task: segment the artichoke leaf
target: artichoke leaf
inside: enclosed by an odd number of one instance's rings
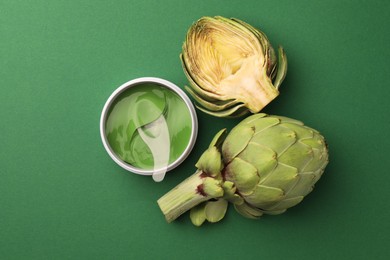
[[[205,222],[206,218],[205,210],[206,202],[204,202],[190,209],[190,219],[192,223],[196,226],[200,226]]]
[[[233,196],[228,197],[224,197],[226,200],[233,204],[238,205],[242,205],[240,204],[244,203],[244,199],[239,195],[238,194],[234,194]]]
[[[302,169],[303,172],[310,172],[318,170],[316,169],[320,169],[324,168],[324,165],[328,163],[328,157],[327,153],[325,149],[313,149],[313,159],[307,164]]]
[[[222,159],[221,158],[221,154],[217,147],[213,146],[211,146],[203,153],[198,161],[195,165],[198,169],[203,171],[203,173],[205,173],[210,176],[215,177],[220,174],[223,167]]]
[[[275,152],[269,148],[250,141],[247,146],[237,157],[247,162],[249,162],[256,168],[259,175],[261,179],[266,178],[267,174],[272,173],[272,171],[277,165],[277,156]]]
[[[254,133],[254,129],[245,125],[239,125],[234,128],[231,131],[222,146],[223,159],[226,165],[228,163],[245,149],[252,137]]]
[[[244,200],[239,194],[235,194],[237,189],[233,182],[229,181],[225,181],[222,186],[222,187],[224,190],[224,196],[223,198],[230,202],[234,204],[241,204],[245,201]]]
[[[266,177],[261,179],[260,184],[271,187],[276,187],[281,189],[285,191],[289,190],[298,182],[299,178],[297,169],[288,165],[285,165],[280,163],[273,169],[272,173],[268,174]]]
[[[313,173],[300,173],[298,182],[295,185],[290,191],[286,192],[286,197],[290,198],[300,196],[305,196],[313,190],[313,187],[316,180],[316,175]]]
[[[189,80],[189,84],[192,89],[199,99],[204,100],[210,102],[215,102],[221,100],[221,97],[217,94],[213,92],[207,91],[200,87],[199,86],[190,76],[187,76]],[[189,94],[191,94],[190,92]]]
[[[310,162],[314,157],[314,153],[312,148],[311,147],[300,142],[296,142],[288,148],[288,152],[281,154],[278,159],[279,162],[296,168],[301,172]]]
[[[224,191],[221,185],[221,181],[215,178],[209,177],[207,177],[203,179],[203,182],[201,188],[203,193],[207,196],[211,198],[219,198],[223,196],[224,195]]]
[[[230,181],[226,181],[222,184],[222,188],[224,189],[224,194],[227,195],[231,196],[231,195],[235,194],[235,193],[237,189],[235,186],[234,182]]]
[[[255,129],[255,134],[258,134],[263,131],[280,123],[280,120],[277,118],[271,117],[267,117],[261,120],[257,120],[250,123],[250,125],[254,127]]]
[[[271,117],[277,118],[281,121],[280,122],[284,124],[284,123],[288,123],[295,124],[300,126],[304,126],[304,128],[306,128],[303,123],[303,122],[298,120],[282,116],[273,116]]]
[[[252,192],[260,180],[260,176],[258,175],[257,170],[253,165],[237,157],[236,157],[225,167],[224,174],[225,179],[234,183],[237,188],[241,194],[246,194]]]
[[[228,206],[228,202],[224,199],[219,199],[215,201],[210,201],[206,202],[205,209],[205,214],[206,218],[209,222],[214,223],[219,221],[225,216]]]
[[[287,73],[287,58],[283,48],[279,46],[278,51],[278,67],[276,77],[273,83],[277,90],[283,81]]]
[[[296,205],[302,201],[304,197],[305,196],[299,196],[295,197],[289,198],[283,200],[269,208],[266,209],[265,213],[270,214],[278,214],[282,213],[287,209]]]
[[[218,148],[221,146],[227,135],[227,132],[226,128],[221,130],[214,136],[214,137],[210,143],[209,147],[213,147],[214,146]]]
[[[263,119],[261,120],[257,120],[264,117],[267,117],[267,114],[263,113],[256,113],[258,114],[254,114],[244,119],[239,123],[242,124],[246,124],[252,126],[254,122],[255,123],[259,121],[263,121]]]
[[[250,111],[244,106],[241,107],[229,115],[225,117],[232,118],[236,118],[244,116],[250,113]]]
[[[234,207],[238,213],[247,218],[253,219],[257,219],[261,216],[263,215],[263,211],[248,204],[244,202],[243,204],[238,205],[234,205]]]
[[[245,195],[245,198],[246,202],[256,207],[260,208],[264,208],[271,204],[273,204],[283,199],[284,197],[284,191],[278,188],[265,186],[260,184],[255,187],[253,192],[249,195]]]
[[[240,104],[230,109],[223,111],[214,112],[212,111],[207,110],[204,108],[196,105],[197,108],[203,112],[210,115],[217,117],[238,117],[238,116],[246,114],[246,112],[243,114],[241,110],[241,108],[245,107],[245,105],[244,104]]]
[[[295,132],[297,139],[301,142],[305,139],[312,139],[314,135],[314,133],[311,129],[305,128],[302,127],[302,126],[292,123],[283,123],[282,126]]]
[[[295,132],[288,128],[284,127],[279,124],[268,128],[258,132],[255,129],[255,133],[251,141],[266,147],[268,147],[274,151],[275,151],[278,156],[282,155],[285,151],[291,147],[297,140]]]
[[[313,133],[313,138],[309,139],[305,140],[307,139],[300,141],[306,145],[313,147],[315,149],[325,150],[326,148],[326,144],[324,138],[317,133],[312,131],[310,132]]]
[[[240,103],[240,102],[236,100],[216,101],[208,101],[204,99],[196,93],[194,92],[192,88],[185,86],[186,91],[193,97],[196,102],[197,102],[205,108],[209,110],[215,111],[219,111],[226,110]]]

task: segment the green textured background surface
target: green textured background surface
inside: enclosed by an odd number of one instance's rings
[[[389,23],[390,1],[149,1],[114,0],[110,1],[43,1],[1,0],[0,8],[0,259],[7,259],[256,259],[388,259],[390,234],[390,176],[388,168],[390,142],[387,136],[390,131],[389,109],[390,85],[389,74],[390,43]],[[183,87],[186,82],[178,57],[185,34],[192,22],[205,15],[220,15],[239,18],[263,30],[269,37],[274,46],[283,45],[289,58],[289,70],[280,97],[267,107],[264,112],[296,118],[321,131],[327,139],[330,149],[330,164],[313,192],[299,205],[278,216],[267,216],[257,221],[243,218],[231,208],[222,222],[197,228],[191,225],[187,214],[171,224],[166,223],[156,203],[157,199],[194,171],[194,164],[213,136],[220,128],[233,126],[238,120],[217,119],[198,113],[200,126],[197,144],[190,156],[180,167],[169,173],[163,183],[154,183],[151,178],[125,172],[108,157],[100,141],[99,120],[101,110],[107,98],[116,87],[133,78],[144,76],[162,77]]]

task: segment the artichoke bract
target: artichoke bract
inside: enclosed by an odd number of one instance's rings
[[[190,85],[185,88],[198,104],[199,109],[209,114],[220,117],[236,117],[251,113],[257,113],[270,102],[279,95],[279,87],[285,77],[287,70],[287,59],[283,48],[279,46],[277,56],[267,37],[263,32],[240,20],[234,18],[230,19],[218,16],[216,17],[202,17],[190,27],[182,47],[181,59],[183,68]]]
[[[228,135],[225,128],[217,133],[207,150],[202,154],[196,165],[197,169],[195,173],[158,200],[158,204],[168,222],[172,221],[188,210],[193,224],[200,226],[204,221],[217,222],[223,218],[228,206],[228,202],[232,203],[237,211],[244,216],[250,218],[258,218],[264,214],[274,215],[283,213],[289,208],[301,202],[305,196],[313,190],[314,185],[322,175],[328,162],[328,149],[324,138],[318,131],[306,126],[302,122],[285,117],[268,115],[261,113],[247,117],[231,130]]]

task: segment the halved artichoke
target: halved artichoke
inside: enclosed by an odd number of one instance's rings
[[[184,71],[190,84],[185,88],[197,102],[199,109],[209,114],[220,117],[236,117],[251,113],[257,113],[270,102],[279,95],[278,89],[287,72],[287,59],[283,48],[279,46],[277,58],[274,50],[266,36],[263,32],[240,20],[232,18],[217,17],[202,17],[189,28],[182,50],[181,58]]]

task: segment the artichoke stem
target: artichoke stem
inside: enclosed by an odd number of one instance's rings
[[[168,223],[173,221],[181,215],[190,209],[199,204],[212,198],[199,191],[199,187],[201,187],[203,182],[202,171],[198,171],[186,179],[181,183],[158,200],[157,202],[166,219]]]

